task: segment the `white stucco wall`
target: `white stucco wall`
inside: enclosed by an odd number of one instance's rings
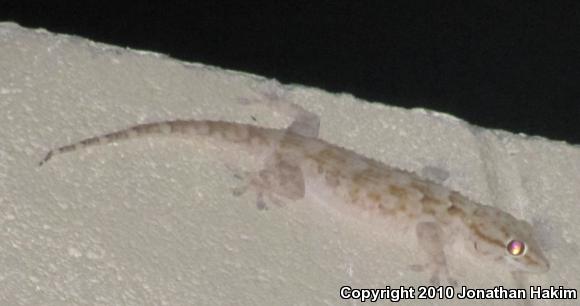
[[[530,285],[580,287],[579,235],[580,231],[580,148],[561,142],[478,128],[447,115],[421,110],[409,110],[365,102],[345,94],[333,94],[301,86],[286,86],[252,75],[199,64],[184,63],[158,54],[110,46],[75,37],[22,28],[12,23],[0,23],[0,305],[355,305],[356,301],[340,301],[337,290],[343,285],[366,288],[427,285],[428,276],[408,269],[422,257],[403,241],[366,224],[329,213],[322,207],[295,205],[258,210],[251,193],[237,199],[228,191],[236,182],[229,170],[211,152],[180,139],[142,139],[60,156],[41,168],[36,165],[49,148],[139,123],[180,118],[219,119],[282,128],[291,120],[262,108],[239,104],[240,99],[255,99],[261,89],[278,90],[285,98],[322,116],[321,138],[395,166],[427,175],[449,174],[444,184],[483,204],[496,206],[532,223],[552,266],[549,273],[527,277]],[[478,265],[461,254],[451,254],[450,266],[460,283],[471,287],[516,286],[509,274],[484,264]],[[459,305],[473,302],[453,301],[420,301],[425,305]],[[561,301],[559,305],[574,305],[577,301]],[[506,301],[491,301],[490,305],[504,305]]]

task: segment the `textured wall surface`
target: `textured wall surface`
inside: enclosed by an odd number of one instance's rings
[[[305,87],[283,85],[255,76],[198,64],[183,63],[158,54],[125,49],[40,30],[25,29],[10,23],[1,23],[0,32],[0,305],[354,305],[356,301],[341,301],[337,295],[342,284],[358,288],[373,288],[428,285],[429,275],[413,271],[408,266],[422,262],[416,246],[376,227],[302,203],[258,210],[252,193],[235,198],[229,190],[237,183],[230,170],[220,162],[220,155],[238,155],[234,150],[199,147],[185,139],[140,139],[59,156],[41,168],[36,165],[50,148],[139,123],[182,118],[227,120],[283,128],[292,120],[259,107],[242,103],[269,93],[298,104],[321,116],[321,138],[388,164],[443,180],[443,184],[481,203],[502,208],[517,217],[531,222],[551,264],[550,272],[526,277],[527,284],[580,288],[579,234],[580,230],[580,149],[565,143],[478,128],[449,116],[422,110],[409,110],[369,103],[345,94],[333,94]],[[450,269],[460,283],[474,288],[517,287],[509,273],[460,253],[450,255]],[[473,303],[459,300],[443,301],[422,300],[421,305],[457,305]],[[547,304],[551,301],[529,301],[530,305]],[[495,300],[488,305],[505,305],[505,301]],[[559,305],[574,304],[578,301],[558,301]]]

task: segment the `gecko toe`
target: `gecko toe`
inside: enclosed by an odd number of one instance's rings
[[[248,189],[248,187],[246,186],[237,186],[232,188],[231,189],[232,195],[236,196],[237,197],[244,195]]]
[[[426,270],[426,266],[423,264],[413,264],[408,266],[410,270],[411,270],[415,272],[424,272]]]
[[[441,282],[439,277],[436,273],[434,276],[433,274],[429,281],[430,285],[436,287],[440,286]]]
[[[455,289],[459,289],[459,284],[457,280],[452,278],[449,278],[448,281],[449,285],[455,288]]]
[[[256,202],[256,206],[258,209],[259,210],[267,210],[268,207],[267,207],[266,203],[262,194],[260,193],[257,198]]]

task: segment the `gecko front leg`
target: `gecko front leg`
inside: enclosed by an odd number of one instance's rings
[[[428,258],[428,262],[424,265],[414,266],[416,270],[430,270],[431,274],[430,281],[431,285],[437,286],[441,284],[441,278],[445,279],[447,284],[456,287],[457,285],[457,281],[451,278],[448,270],[446,256],[444,250],[445,243],[442,230],[440,225],[434,222],[421,222],[416,225],[416,233],[419,244]]]

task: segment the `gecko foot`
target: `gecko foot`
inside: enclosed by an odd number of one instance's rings
[[[271,203],[279,207],[283,207],[285,202],[275,194],[269,191],[269,186],[263,182],[263,178],[260,176],[260,172],[237,171],[231,166],[226,165],[227,168],[233,171],[233,177],[242,182],[231,189],[233,195],[237,197],[242,196],[251,189],[256,191],[257,196],[256,201],[256,205],[259,210],[267,210],[268,206],[267,203]]]
[[[296,134],[314,138],[318,137],[320,126],[320,119],[318,115],[309,111],[297,104],[290,102],[286,96],[287,95],[286,91],[280,88],[279,85],[274,84],[274,86],[271,86],[261,89],[260,97],[254,99],[246,98],[239,98],[238,102],[243,105],[255,105],[260,104],[273,111],[293,118],[293,123],[288,127],[288,131]]]
[[[430,280],[430,284],[433,286],[451,286],[455,288],[455,289],[459,289],[458,282],[458,281],[446,275],[441,276],[441,274],[436,272],[431,276]]]
[[[451,277],[449,275],[445,267],[438,267],[431,264],[415,264],[409,266],[410,270],[417,272],[427,272],[431,271],[431,276],[429,280],[429,285],[434,286],[451,286],[458,289],[458,281]]]

